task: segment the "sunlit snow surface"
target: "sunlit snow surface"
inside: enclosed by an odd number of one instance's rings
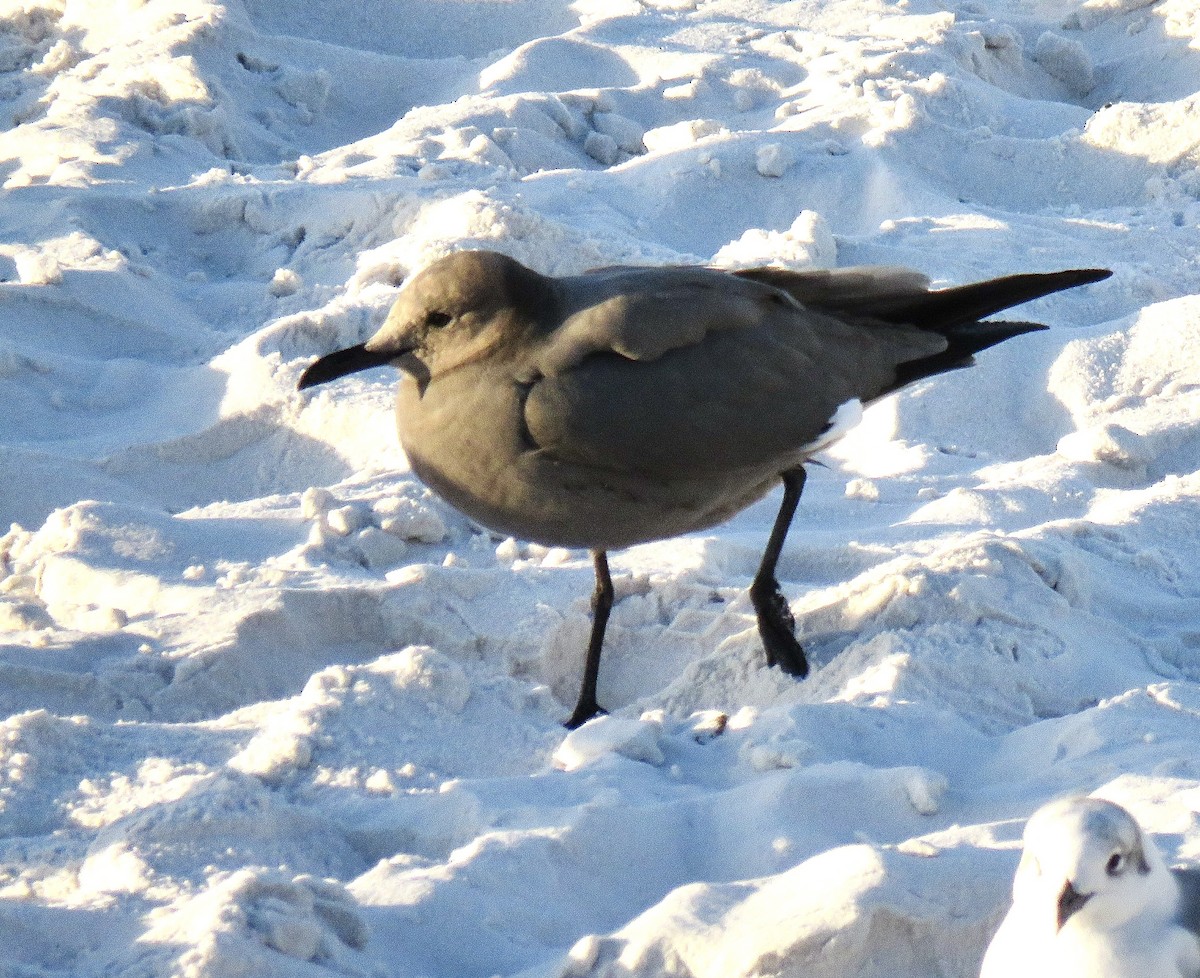
[[[972,976],[1006,907],[1023,819],[1050,797],[1097,790],[1132,809],[1174,863],[1200,862],[1200,21],[1193,0],[968,0],[944,10],[923,2],[715,0],[226,0],[8,0],[0,11],[0,526],[0,703],[0,975],[85,978],[365,975],[441,978],[612,976]],[[1018,310],[1056,327],[983,354],[978,368],[933,380],[878,406],[813,469],[780,568],[814,671],[803,683],[766,668],[745,591],[773,519],[777,494],[713,532],[613,554],[617,594],[599,686],[612,715],[568,737],[560,725],[577,692],[592,576],[587,555],[491,538],[427,492],[410,474],[393,432],[391,374],[375,370],[300,396],[295,380],[316,356],[370,335],[408,274],[452,248],[496,247],[549,274],[619,263],[908,264],[944,285],[1016,271],[1109,266],[1113,278]]]

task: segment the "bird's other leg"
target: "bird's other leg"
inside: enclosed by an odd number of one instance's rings
[[[808,674],[808,664],[802,648],[794,634],[794,619],[776,576],[776,566],[805,482],[805,472],[801,466],[783,472],[784,496],[758,570],[750,588],[750,596],[757,615],[758,627],[769,665],[779,665],[785,672],[800,677]]]
[[[593,549],[592,554],[595,576],[595,588],[592,595],[591,603],[593,622],[585,660],[583,676],[578,702],[571,716],[564,725],[569,729],[575,729],[599,713],[605,712],[597,702],[597,684],[599,665],[606,627],[614,598],[614,592],[605,551]]]

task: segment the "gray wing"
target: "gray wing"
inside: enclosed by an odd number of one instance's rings
[[[658,359],[669,350],[701,343],[710,333],[754,328],[772,308],[799,308],[788,293],[769,284],[738,278],[716,270],[698,267],[616,268],[558,281],[565,312],[560,325],[544,337],[529,360],[529,367],[542,376],[554,376],[572,368],[594,353],[613,352],[630,360],[647,361]]]
[[[735,307],[754,311],[733,327],[697,329],[691,342],[678,342],[650,359],[634,359],[626,350],[657,349],[652,333],[660,326],[656,320],[631,318],[619,326],[631,343],[592,352],[573,365],[531,383],[523,410],[529,437],[540,449],[565,460],[618,471],[633,471],[661,478],[702,476],[739,470],[792,466],[804,458],[803,448],[819,438],[839,406],[854,397],[865,402],[877,397],[893,382],[897,363],[945,350],[945,338],[905,327],[892,327],[803,310],[792,302],[761,298],[747,306],[744,294],[734,293]],[[703,324],[712,309],[691,309]],[[675,315],[684,319],[689,310],[681,305]]]
[[[1200,938],[1200,868],[1173,868],[1171,872],[1179,885],[1180,893],[1180,903],[1177,914],[1177,922]]]
[[[732,274],[783,290],[803,306],[886,319],[895,307],[909,304],[928,293],[930,281],[923,273],[901,267],[881,266],[855,266],[838,269],[794,271],[770,267],[747,269]]]

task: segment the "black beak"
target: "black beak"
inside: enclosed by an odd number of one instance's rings
[[[1082,894],[1074,888],[1072,882],[1068,881],[1064,886],[1059,897],[1057,907],[1057,925],[1059,931],[1069,918],[1086,904],[1093,894]]]
[[[301,390],[334,380],[352,373],[389,364],[405,351],[396,352],[368,351],[363,343],[349,348],[331,353],[322,357],[309,366],[301,376],[297,388]]]

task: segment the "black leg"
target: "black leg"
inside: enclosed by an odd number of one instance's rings
[[[606,712],[598,705],[596,693],[599,665],[606,627],[614,597],[614,592],[605,551],[595,549],[592,553],[596,582],[591,601],[593,623],[587,650],[579,698],[573,713],[564,725],[569,729],[575,729],[599,713]]]
[[[769,665],[779,665],[785,672],[800,677],[808,674],[808,664],[803,651],[794,634],[794,619],[776,577],[776,566],[805,482],[805,473],[802,466],[783,472],[784,496],[759,567],[750,589],[750,596],[757,615],[759,630]]]

